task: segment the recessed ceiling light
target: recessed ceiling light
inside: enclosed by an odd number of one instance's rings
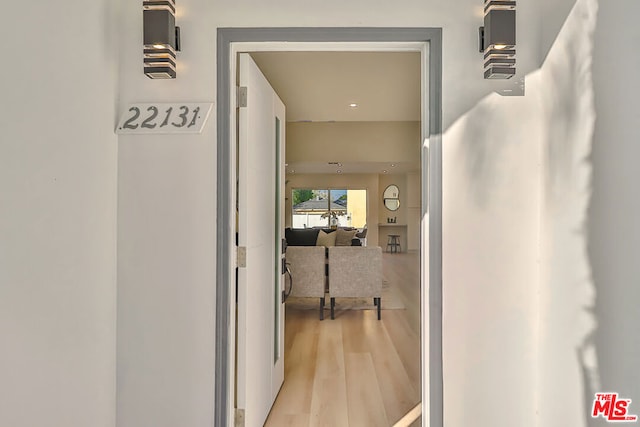
[[[338,163],[337,166],[342,167],[342,163]]]
[[[357,108],[358,106],[358,104],[356,103],[351,103],[350,102],[349,107],[353,108]]]
[[[391,167],[395,167],[397,165],[395,164],[391,164]]]
[[[338,169],[337,172],[338,174],[342,173],[342,170]]]
[[[388,171],[386,170],[381,171],[386,174]]]

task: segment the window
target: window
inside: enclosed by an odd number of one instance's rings
[[[366,225],[367,211],[367,190],[327,189],[293,189],[292,194],[292,228],[328,227],[332,226],[362,228]]]

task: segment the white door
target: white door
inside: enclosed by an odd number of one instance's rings
[[[238,245],[246,250],[246,266],[238,269],[237,344],[237,408],[244,417],[244,424],[251,427],[263,425],[284,379],[284,305],[282,301],[283,279],[281,260],[282,239],[284,228],[284,149],[285,107],[249,54],[240,54],[239,73],[241,88],[246,88],[246,107],[239,107],[238,222]]]

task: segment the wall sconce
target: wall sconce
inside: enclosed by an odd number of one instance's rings
[[[143,0],[144,53],[144,72],[149,78],[156,79],[165,79],[176,78],[176,52],[180,50],[180,28],[175,26],[175,0]]]
[[[479,28],[480,48],[480,52],[484,54],[484,79],[508,79],[514,76],[516,71],[515,67],[516,25],[516,1],[511,1],[485,0],[484,11],[484,26]]]

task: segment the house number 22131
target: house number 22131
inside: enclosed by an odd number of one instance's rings
[[[140,103],[131,105],[122,114],[116,130],[116,132],[121,134],[180,133],[200,133],[202,130],[212,107],[212,103]]]

